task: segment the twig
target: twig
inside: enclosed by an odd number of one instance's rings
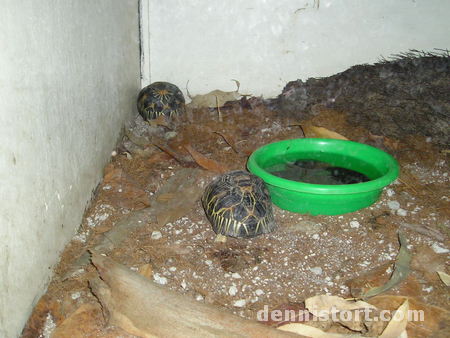
[[[225,142],[229,145],[236,154],[238,154],[240,153],[235,146],[235,144],[227,139],[227,137],[222,133],[217,131],[213,131],[213,133],[217,134],[222,137]]]
[[[216,100],[216,103],[218,112],[219,122],[223,122],[222,114],[219,106],[218,98],[219,97],[215,96]]]
[[[192,161],[179,154],[170,148],[169,146],[154,142],[153,145],[169,155],[182,165],[185,166],[190,167],[195,166],[195,163]]]

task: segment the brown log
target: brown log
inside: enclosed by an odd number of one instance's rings
[[[299,337],[299,335],[282,331],[269,327],[257,322],[244,319],[229,313],[225,310],[215,306],[198,302],[159,285],[104,256],[92,252],[92,261],[99,273],[100,278],[92,279],[90,283],[93,292],[101,302],[105,316],[111,325],[118,326],[130,333],[142,337],[270,337]]]

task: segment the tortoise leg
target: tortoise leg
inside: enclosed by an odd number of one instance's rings
[[[215,239],[214,242],[226,243],[225,242],[227,241],[227,237],[226,236],[221,234],[217,234]]]

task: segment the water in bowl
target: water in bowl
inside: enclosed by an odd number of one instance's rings
[[[306,159],[302,159],[290,162],[274,165],[264,169],[273,175],[286,179],[306,183],[328,185],[338,185],[362,183],[370,180],[367,176],[359,172],[353,170],[331,165],[329,163],[316,160]]]

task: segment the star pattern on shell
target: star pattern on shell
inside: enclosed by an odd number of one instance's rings
[[[146,121],[158,118],[158,117],[163,115],[169,117],[183,113],[185,109],[185,99],[180,89],[176,86],[167,82],[154,82],[141,90],[138,96],[137,103],[138,112]]]
[[[270,197],[264,182],[259,177],[241,170],[227,173],[213,180],[206,188],[202,198],[202,204],[206,215],[211,224],[214,231],[217,235],[249,238],[274,231],[277,227],[274,219],[272,206]]]

